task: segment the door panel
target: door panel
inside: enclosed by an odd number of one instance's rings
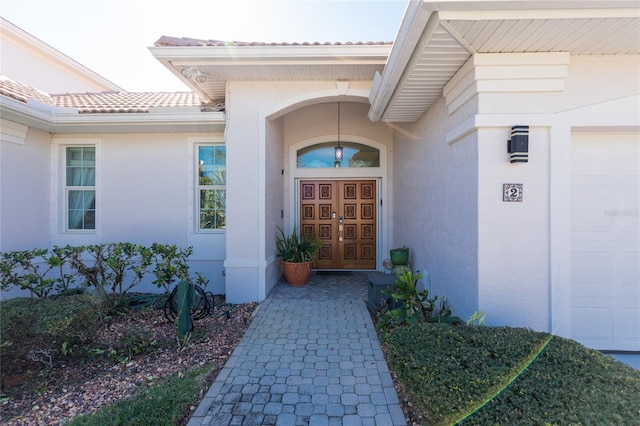
[[[301,181],[300,194],[300,229],[320,238],[324,242],[318,254],[315,266],[318,269],[376,269],[376,180],[350,181]]]
[[[343,216],[343,240],[338,242],[340,263],[339,268],[344,269],[376,269],[376,234],[375,230],[376,222],[376,200],[375,181],[338,181],[339,193],[341,197],[339,205],[339,215]]]
[[[640,221],[638,214],[640,187],[640,145],[637,135],[611,134],[573,134],[571,145],[571,262],[571,337],[589,347],[601,350],[640,351]]]
[[[333,269],[337,268],[338,251],[337,238],[337,201],[337,185],[335,181],[301,181],[300,200],[301,206],[300,210],[301,232],[307,231],[315,238],[320,238],[323,242],[316,259],[315,268],[324,269]]]

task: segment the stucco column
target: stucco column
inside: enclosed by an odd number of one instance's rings
[[[241,303],[264,300],[264,278],[260,272],[264,267],[260,252],[261,241],[265,238],[260,226],[260,215],[264,213],[263,196],[260,192],[264,159],[263,155],[264,133],[259,131],[259,102],[243,91],[242,87],[229,83],[227,102],[229,106],[227,114],[228,121],[225,134],[227,170],[226,212],[227,216],[225,274],[226,272],[226,297],[228,303]]]

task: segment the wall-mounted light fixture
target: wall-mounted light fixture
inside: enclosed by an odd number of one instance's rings
[[[508,152],[510,155],[510,163],[528,163],[528,144],[529,126],[518,125],[511,128],[511,139],[507,141],[508,143]]]
[[[339,168],[343,157],[343,148],[340,144],[340,102],[338,102],[337,123],[337,145],[334,150],[335,154],[335,158],[334,165],[337,168]]]

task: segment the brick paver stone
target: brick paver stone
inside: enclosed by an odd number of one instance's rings
[[[204,425],[365,425],[384,426],[407,425],[370,316],[364,302],[369,284],[365,274],[354,273],[341,275],[313,275],[309,283],[301,287],[291,287],[284,283],[278,283],[258,309],[251,325],[189,421],[189,426]]]

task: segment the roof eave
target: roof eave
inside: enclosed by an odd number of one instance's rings
[[[223,131],[226,124],[225,112],[180,112],[178,108],[171,108],[175,111],[167,112],[129,113],[92,113],[80,114],[73,108],[54,108],[36,101],[23,102],[4,95],[0,95],[0,115],[3,119],[16,122],[49,133],[65,133],[103,131],[107,127],[110,131],[127,132],[136,132],[147,131],[151,128],[153,133],[161,133],[181,131],[196,132],[218,132]]]
[[[185,84],[205,99],[216,100],[194,81],[182,74],[183,70],[195,66],[232,67],[245,67],[294,66],[311,66],[374,65],[382,66],[386,63],[392,44],[345,44],[343,45],[301,45],[249,46],[159,46],[149,47],[151,52],[165,67]]]
[[[602,17],[607,18],[637,18],[640,12],[636,0],[587,0],[579,2],[568,0],[517,1],[503,0],[455,0],[426,2],[421,0],[411,0],[407,8],[387,63],[382,73],[375,76],[369,99],[371,104],[368,117],[373,121],[399,121],[385,119],[404,79],[410,74],[413,58],[419,55],[420,49],[429,42],[431,36],[430,25],[449,19],[474,20],[489,20],[499,17],[503,19],[580,18]],[[462,41],[458,39],[459,46],[468,51],[471,56],[475,52]]]
[[[185,132],[196,133],[207,132],[216,133],[223,132],[226,125],[225,112],[159,113],[148,113],[101,113],[79,114],[61,114],[55,116],[54,129],[53,133],[80,133],[92,131],[103,131],[107,128],[110,132],[147,133],[162,133]]]
[[[15,122],[47,132],[51,131],[53,123],[52,107],[30,99],[26,102],[20,101],[5,95],[0,95],[0,115],[3,119]]]
[[[216,63],[222,65],[229,63],[235,65],[246,63],[251,65],[288,64],[306,64],[313,63],[324,64],[341,62],[354,63],[376,61],[385,61],[391,49],[391,45],[371,44],[373,45],[315,45],[263,46],[152,46],[148,48],[155,57],[162,62],[186,61],[191,65]]]
[[[370,93],[369,99],[371,106],[368,115],[372,121],[380,121],[397,86],[404,73],[417,45],[422,37],[425,28],[434,11],[421,1],[411,1],[407,6],[395,41],[382,74],[376,73]]]

